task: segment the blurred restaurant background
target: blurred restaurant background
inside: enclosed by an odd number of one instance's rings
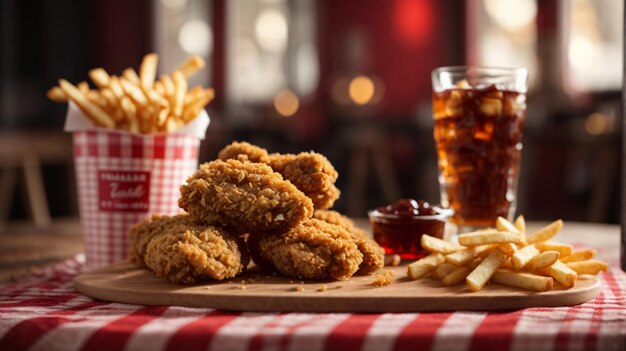
[[[56,220],[78,217],[71,139],[63,130],[66,106],[46,100],[46,91],[64,77],[75,84],[86,79],[88,69],[99,66],[116,75],[129,65],[137,68],[144,53],[159,53],[159,72],[170,72],[192,53],[205,57],[208,66],[190,82],[215,87],[216,98],[208,107],[211,123],[201,149],[201,161],[213,159],[219,149],[234,140],[245,140],[279,153],[314,150],[327,156],[339,172],[338,186],[343,193],[335,208],[353,216],[364,217],[367,210],[406,197],[439,202],[431,101],[431,71],[438,66],[465,65],[528,67],[531,76],[517,209],[532,221],[556,219],[619,223],[620,140],[624,2],[620,0],[360,0],[148,0],[34,1],[2,0],[0,8],[0,230],[13,222],[31,222],[43,228]]]

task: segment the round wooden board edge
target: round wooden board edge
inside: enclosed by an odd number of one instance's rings
[[[348,297],[326,296],[313,297],[315,304],[302,303],[302,299],[310,299],[310,297],[298,295],[277,297],[270,295],[255,296],[254,301],[248,296],[217,294],[206,295],[206,298],[182,294],[174,296],[167,292],[148,292],[154,297],[165,303],[152,303],[140,294],[115,287],[93,285],[83,281],[91,272],[86,272],[73,278],[75,289],[88,296],[99,300],[140,305],[167,305],[187,307],[208,308],[233,311],[270,312],[309,312],[332,313],[383,313],[469,311],[489,311],[512,310],[535,307],[557,307],[577,305],[592,300],[601,293],[601,284],[598,277],[588,276],[595,280],[592,284],[571,294],[553,294],[506,297],[463,296],[463,299],[439,297],[394,298],[386,303],[380,301],[386,297],[361,297],[357,299]],[[111,294],[117,297],[111,299]],[[474,306],[468,309],[468,305]]]

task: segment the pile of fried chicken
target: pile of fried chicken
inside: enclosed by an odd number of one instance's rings
[[[160,277],[167,277],[171,282],[188,284],[207,279],[221,280],[235,277],[246,269],[251,258],[261,269],[276,271],[286,276],[301,279],[344,279],[356,274],[370,274],[384,266],[384,251],[348,218],[330,209],[341,193],[335,185],[338,174],[326,157],[313,151],[296,154],[270,154],[264,149],[245,142],[234,142],[220,151],[217,160],[203,164],[180,188],[181,194],[178,204],[186,213],[174,216],[155,216],[133,226],[130,230],[131,245],[129,254],[131,261],[140,266],[147,266]]]

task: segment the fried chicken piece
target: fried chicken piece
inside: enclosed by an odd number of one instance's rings
[[[312,152],[305,152],[297,154],[268,154],[265,149],[255,146],[246,142],[234,142],[221,150],[218,155],[219,159],[225,160],[230,159],[246,160],[268,164],[275,171],[281,173],[284,179],[291,181],[295,186],[311,198],[316,209],[326,209],[332,207],[335,200],[339,198],[340,192],[334,184],[337,180],[338,174],[332,165],[325,156]]]
[[[226,161],[218,160],[203,164],[197,172],[187,179],[186,184],[181,186],[181,196],[179,200],[179,206],[187,211],[191,215],[210,225],[230,227],[240,233],[245,233],[255,231],[283,231],[296,226],[312,216],[313,208],[312,201],[292,184],[265,164],[230,159]]]
[[[312,152],[304,152],[296,155],[292,154],[269,154],[269,164],[274,170],[282,174],[284,178],[289,180],[299,189],[312,199],[315,209],[326,209],[332,207],[335,200],[339,198],[340,192],[334,185],[337,179],[338,174],[332,165],[325,156]]]
[[[156,273],[157,277],[164,277],[174,283],[191,284],[200,280],[210,279],[221,280],[234,277],[242,272],[247,266],[249,262],[249,257],[243,240],[217,227],[193,224],[175,224],[161,229],[165,232],[161,235],[156,235],[148,244],[145,256],[146,265]]]
[[[328,223],[338,225],[347,230],[350,235],[351,239],[357,246],[359,250],[363,255],[363,261],[360,266],[358,272],[360,274],[371,274],[384,266],[385,253],[383,248],[378,245],[375,241],[369,238],[366,232],[356,226],[352,220],[336,211],[328,210],[316,210],[312,217]]]
[[[336,211],[332,210],[315,210],[312,217],[332,224],[338,225],[344,228],[349,230],[355,228],[354,221],[348,217]]]
[[[351,277],[358,269],[363,257],[357,246],[351,239],[350,235],[344,228],[315,219],[310,219],[284,233],[255,233],[250,235],[248,242],[249,249],[255,263],[262,267],[270,267],[274,268],[284,275],[300,279],[343,279]]]
[[[267,150],[257,146],[251,144],[247,142],[233,142],[227,146],[222,149],[218,154],[218,159],[222,160],[235,159],[252,161],[250,162],[264,163],[269,164],[269,156]]]
[[[193,224],[193,220],[187,213],[174,216],[153,215],[153,216],[133,225],[129,230],[130,243],[129,252],[129,257],[131,262],[141,267],[145,267],[146,265],[144,259],[148,244],[152,238],[166,232],[169,227],[177,225],[184,225]]]

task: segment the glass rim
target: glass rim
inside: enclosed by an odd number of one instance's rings
[[[444,66],[433,69],[432,74],[435,75],[439,73],[445,72],[452,73],[462,73],[472,71],[479,73],[485,73],[489,72],[502,73],[507,75],[528,74],[528,69],[520,67],[489,66],[467,65],[463,65],[459,66]]]
[[[454,210],[449,208],[445,208],[439,207],[442,212],[438,214],[432,215],[415,215],[411,216],[411,220],[433,220],[446,221],[454,215]],[[377,209],[368,211],[368,217],[371,219],[396,219],[405,218],[405,216],[401,216],[396,214],[386,214],[381,212]]]

